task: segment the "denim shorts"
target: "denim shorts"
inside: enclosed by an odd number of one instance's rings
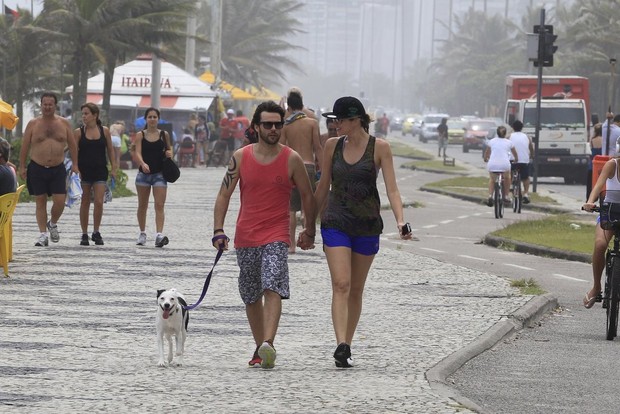
[[[167,183],[163,176],[162,172],[154,173],[150,174],[146,174],[140,171],[136,174],[135,185],[138,186],[142,186],[163,187],[167,187]]]
[[[339,230],[330,228],[328,229],[321,229],[321,233],[323,241],[323,245],[329,247],[348,247],[354,252],[359,254],[368,256],[375,255],[379,250],[379,235],[369,236],[351,236]]]
[[[81,182],[83,184],[89,185],[93,186],[97,184],[103,184],[103,185],[107,184],[107,181],[99,180],[94,181],[90,181],[82,179]]]

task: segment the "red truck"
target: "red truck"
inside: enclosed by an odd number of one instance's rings
[[[543,76],[542,85],[540,129],[538,147],[538,175],[542,177],[563,177],[566,183],[585,183],[590,155],[587,148],[590,114],[589,101],[589,81],[586,77],[570,76]],[[506,80],[506,107],[504,120],[509,126],[517,119],[524,123],[523,132],[534,139],[536,123],[537,76],[523,76],[509,75]]]

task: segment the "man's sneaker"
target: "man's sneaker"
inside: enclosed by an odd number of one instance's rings
[[[155,247],[162,247],[168,244],[169,243],[169,239],[165,236],[161,235],[158,235],[156,238],[155,243]]]
[[[274,347],[269,342],[265,341],[259,348],[257,352],[259,357],[261,360],[261,367],[267,369],[273,368],[275,364],[276,356],[276,351]]]
[[[258,355],[258,351],[259,347],[257,347],[253,355],[252,359],[248,362],[249,367],[256,368],[261,367],[262,358]]]
[[[101,235],[100,232],[93,232],[91,237],[95,245],[104,245],[104,243]]]
[[[143,246],[146,244],[146,240],[147,238],[146,233],[141,232],[139,235],[138,239],[136,244],[142,246]]]
[[[524,195],[522,199],[524,205],[525,204],[529,204],[530,202],[529,196],[525,195]]]
[[[488,207],[492,207],[493,205],[493,199],[492,197],[488,197],[487,202],[486,200],[486,204]]]
[[[46,246],[48,246],[49,242],[48,241],[48,236],[44,234],[41,234],[39,238],[35,244],[35,246],[41,247]]]
[[[82,234],[81,241],[80,240],[80,245],[85,246],[89,246],[89,239],[87,234]]]
[[[346,368],[353,367],[353,361],[351,357],[351,350],[349,345],[345,343],[339,344],[334,353],[334,358],[336,367],[342,368]]]
[[[59,240],[59,234],[58,227],[59,226],[55,225],[52,226],[51,221],[47,221],[47,228],[50,234],[50,238],[52,242],[57,243]]]

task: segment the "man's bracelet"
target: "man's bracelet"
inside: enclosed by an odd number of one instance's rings
[[[215,229],[213,232],[214,235],[219,232],[220,232],[224,233],[224,229]]]

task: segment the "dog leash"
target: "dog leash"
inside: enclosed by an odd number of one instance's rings
[[[191,305],[182,305],[183,310],[191,310],[197,307],[201,303],[205,296],[207,292],[213,272],[215,267],[222,255],[224,251],[222,244],[216,256],[211,270],[207,276],[204,283],[201,295],[197,302]],[[218,240],[223,240],[225,239],[229,241],[228,237],[224,234],[216,236],[212,238],[212,243],[214,243]]]

